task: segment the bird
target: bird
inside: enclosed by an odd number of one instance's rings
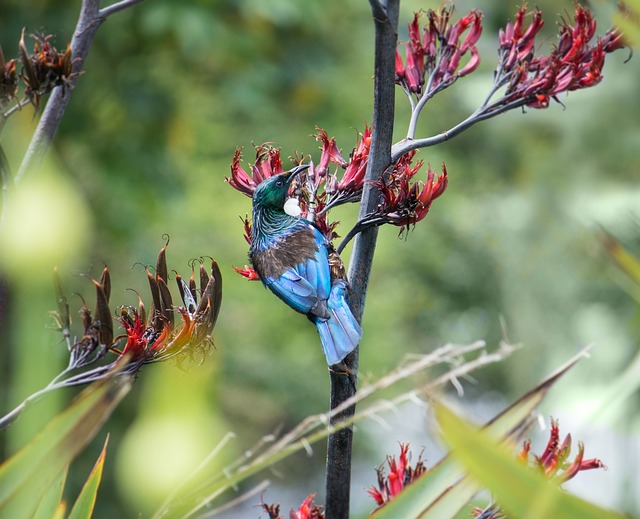
[[[330,243],[316,226],[301,216],[294,216],[284,211],[290,185],[299,173],[310,166],[300,165],[286,172],[266,178],[255,189],[252,201],[252,225],[249,258],[263,285],[294,310],[305,315],[316,325],[328,366],[339,365],[359,344],[363,330],[348,305],[347,298],[349,287],[342,262]]]

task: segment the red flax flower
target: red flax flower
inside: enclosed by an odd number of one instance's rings
[[[327,196],[324,211],[342,203],[359,201],[363,189],[371,138],[371,127],[365,126],[364,132],[360,136],[347,162],[343,157],[334,138],[330,138],[325,130],[318,128],[315,138],[322,143],[320,159],[317,165],[310,161],[308,169],[300,175],[299,186],[307,191],[310,215],[316,212],[310,208],[321,193],[321,187],[325,187],[323,191]],[[267,143],[256,147],[256,158],[249,174],[241,165],[242,148],[236,149],[231,166],[231,176],[224,178],[232,187],[251,198],[256,187],[265,179],[283,172],[280,150]],[[332,173],[328,170],[331,163],[344,170],[341,176],[336,172]]]
[[[475,45],[482,33],[481,12],[475,9],[454,23],[450,23],[454,8],[444,5],[436,11],[432,10],[427,11],[427,21],[421,32],[419,22],[422,13],[416,13],[408,27],[409,39],[405,47],[405,62],[396,50],[396,81],[408,95],[414,94],[419,97],[426,95],[430,97],[453,83],[457,79],[474,71],[480,63],[479,54]],[[460,68],[462,59],[466,54],[471,54],[465,65]]]
[[[31,35],[34,41],[33,53],[28,52],[24,39],[25,34],[23,30],[21,39],[19,43],[20,60],[22,64],[22,71],[20,76],[25,86],[25,95],[38,110],[41,96],[47,93],[57,86],[67,87],[74,74],[72,70],[73,63],[71,47],[68,43],[64,52],[59,52],[51,43],[52,35],[43,36],[37,35]]]
[[[339,236],[336,230],[337,226],[341,222],[337,221],[329,222],[327,216],[326,204],[325,201],[327,197],[326,192],[318,196],[316,202],[316,212],[315,225],[326,238],[329,242],[333,242],[333,240]]]
[[[598,459],[584,459],[584,444],[579,441],[578,448],[578,453],[572,462],[567,461],[571,451],[572,439],[569,433],[560,444],[559,421],[551,419],[551,426],[550,437],[543,453],[539,456],[534,456],[530,459],[531,440],[527,440],[518,456],[520,460],[551,479],[555,479],[564,482],[573,478],[579,471],[589,470],[599,468],[606,468],[602,462]]]
[[[306,498],[297,510],[291,509],[289,515],[289,519],[325,519],[325,514],[321,505],[315,505],[313,502],[316,494],[312,493]],[[280,513],[280,504],[272,504],[268,505],[261,501],[260,506],[268,515],[269,519],[285,519]]]
[[[561,484],[573,478],[581,471],[602,468],[607,469],[600,459],[584,459],[584,444],[580,442],[578,446],[578,452],[573,461],[568,461],[571,450],[572,442],[571,434],[567,435],[561,443],[560,438],[559,421],[551,419],[550,437],[544,450],[540,456],[530,455],[532,445],[530,440],[525,441],[522,449],[517,456],[521,462],[551,480],[556,481]],[[472,517],[484,519],[506,519],[507,517],[498,504],[493,504],[484,509],[472,506]]]
[[[117,320],[122,326],[124,333],[114,337],[114,319],[110,305],[111,289],[111,276],[108,268],[104,268],[99,280],[92,279],[96,297],[95,310],[91,312],[83,298],[80,315],[83,326],[82,334],[79,338],[72,335],[69,303],[64,293],[60,276],[54,270],[54,284],[58,307],[50,316],[54,327],[62,332],[69,354],[68,364],[38,395],[61,388],[83,385],[108,377],[115,371],[119,374],[133,374],[138,372],[143,365],[175,358],[180,362],[187,357],[200,362],[213,344],[211,336],[220,309],[222,296],[222,276],[216,263],[213,259],[210,272],[201,264],[198,274],[199,288],[194,270],[188,282],[174,274],[183,305],[173,306],[171,294],[167,286],[168,274],[165,245],[159,252],[154,274],[146,269],[153,304],[148,312],[139,295],[137,306],[119,306]],[[0,430],[16,419],[31,399],[32,395],[13,411],[0,419]],[[180,325],[175,324],[176,314],[180,316]]]
[[[419,161],[415,166],[411,165],[415,150],[404,155],[395,165],[388,178],[377,183],[380,190],[382,200],[374,216],[388,223],[406,228],[419,222],[427,215],[434,200],[443,194],[448,184],[447,170],[443,163],[442,173],[438,178],[428,165],[426,182],[411,182],[415,174],[421,169],[423,162]]]
[[[336,174],[327,179],[326,188],[326,192],[329,198],[326,204],[327,209],[343,203],[359,201],[362,194],[370,149],[371,143],[372,128],[365,125],[364,133],[360,134],[355,147],[351,153],[343,174],[339,181]]]
[[[251,176],[242,167],[240,163],[242,152],[241,148],[236,149],[231,166],[231,176],[224,179],[234,188],[249,197],[252,197],[255,189],[264,179],[283,172],[282,163],[279,149],[272,147],[270,144],[266,143],[255,147],[256,153],[256,159],[251,168]]]
[[[109,270],[105,268],[99,281],[92,280],[96,290],[96,306],[93,315],[85,303],[80,313],[84,324],[84,336],[70,347],[72,358],[70,363],[75,369],[93,362],[108,352],[117,354],[116,360],[105,368],[111,367],[117,363],[125,362],[124,372],[135,372],[143,364],[160,361],[179,355],[190,354],[200,354],[207,351],[211,342],[211,334],[220,309],[222,293],[221,273],[214,260],[209,274],[201,263],[198,274],[200,285],[198,290],[194,271],[188,283],[176,273],[176,280],[183,305],[174,307],[171,294],[166,282],[168,275],[165,246],[159,252],[154,275],[147,268],[146,272],[152,297],[152,306],[148,313],[139,295],[137,307],[120,306],[118,319],[125,333],[114,338],[110,304],[111,282]],[[68,304],[52,316],[63,330],[69,327]],[[67,302],[58,280],[56,284],[59,301]],[[81,373],[68,379],[75,381],[75,385],[85,382]],[[175,323],[175,314],[180,316],[180,326]],[[93,375],[103,372],[99,370],[92,370]]]
[[[251,267],[245,264],[244,268],[238,267],[233,267],[234,271],[238,274],[242,276],[251,281],[260,280],[258,273]]]
[[[507,85],[504,97],[496,103],[493,107],[513,104],[530,106],[534,108],[547,108],[551,99],[558,101],[557,94],[594,86],[601,81],[605,55],[623,47],[622,35],[615,29],[608,30],[604,36],[595,38],[596,22],[589,10],[577,4],[572,26],[565,18],[561,21],[558,39],[549,55],[535,56],[535,38],[543,24],[540,11],[536,9],[532,14],[527,14],[526,7],[522,6],[516,15],[514,22],[509,22],[499,35],[500,46],[498,66],[495,79],[496,87]],[[529,24],[525,29],[527,17],[531,17]]]
[[[200,264],[198,275],[200,282],[199,292],[193,270],[188,283],[176,273],[176,282],[184,306],[173,307],[172,298],[166,282],[168,275],[165,246],[160,250],[154,275],[146,268],[153,306],[145,323],[146,310],[140,298],[137,308],[126,306],[121,307],[119,321],[126,332],[126,341],[122,350],[118,346],[118,337],[110,349],[122,359],[132,365],[161,361],[174,356],[187,353],[201,355],[208,351],[211,341],[210,334],[216,322],[221,302],[221,274],[216,262],[212,260],[211,272],[207,273],[204,265]],[[175,320],[176,313],[180,316],[181,326],[176,326]],[[200,303],[196,298],[200,292]]]
[[[324,177],[327,173],[328,167],[330,163],[335,164],[344,168],[347,167],[347,163],[344,159],[336,143],[335,138],[329,138],[327,133],[324,129],[317,127],[318,132],[315,136],[315,139],[322,142],[321,153],[321,157],[319,162],[314,169],[314,173],[319,177]]]
[[[500,29],[499,34],[499,62],[503,70],[513,70],[517,63],[521,63],[532,58],[534,51],[535,37],[544,24],[541,11],[537,8],[531,16],[531,22],[525,31],[526,6],[522,6],[517,13],[514,22],[509,21],[504,29]]]
[[[379,508],[394,498],[407,486],[426,473],[426,468],[422,459],[422,455],[420,455],[414,467],[411,466],[408,460],[409,444],[404,444],[400,443],[400,454],[397,460],[392,456],[387,456],[387,463],[389,470],[388,475],[385,475],[384,464],[377,468],[378,487],[371,486],[367,491],[371,497],[375,500]]]
[[[315,497],[315,493],[309,495],[303,502],[300,507],[296,510],[291,509],[289,515],[290,519],[324,519],[325,515],[322,506],[313,504],[313,501]]]
[[[376,210],[360,219],[335,249],[339,255],[351,239],[365,229],[386,224],[390,224],[401,227],[400,236],[425,217],[428,213],[434,200],[442,195],[448,184],[446,165],[442,165],[442,174],[437,176],[429,165],[425,182],[419,181],[413,183],[413,178],[423,165],[423,161],[419,161],[413,166],[412,162],[417,150],[412,150],[403,154],[381,180],[374,182],[380,192],[380,202]]]

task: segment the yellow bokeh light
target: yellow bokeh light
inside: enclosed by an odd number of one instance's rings
[[[72,259],[76,260],[85,247],[90,230],[90,214],[81,196],[65,178],[49,169],[26,180],[9,193],[6,210],[0,229],[0,265],[11,271],[31,271],[43,269],[49,274],[52,268]]]

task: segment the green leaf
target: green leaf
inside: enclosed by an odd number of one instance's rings
[[[622,515],[604,509],[580,499],[561,490],[558,485],[553,484],[546,478],[517,461],[511,450],[502,445],[497,445],[495,440],[488,431],[482,431],[464,421],[443,406],[436,405],[436,414],[442,430],[442,439],[452,448],[451,455],[461,463],[468,472],[470,477],[491,491],[497,501],[511,517],[550,517],[568,519],[623,519]]]
[[[374,514],[377,519],[395,518],[400,517],[409,519],[413,518],[444,519],[454,517],[482,487],[476,482],[464,476],[464,471],[459,463],[451,456],[447,456],[424,475],[406,488],[397,496]],[[492,437],[513,442],[520,441],[534,419],[533,413],[546,396],[552,385],[588,352],[584,349],[508,408],[486,424],[484,428]]]
[[[636,284],[640,284],[640,260],[624,248],[618,240],[608,234],[603,234],[603,242],[606,249],[609,254],[618,267]]]
[[[100,484],[109,438],[108,434],[102,451],[80,493],[72,509],[68,519],[90,519],[93,513],[98,489]]]
[[[41,497],[54,482],[65,468],[96,434],[101,426],[130,388],[130,378],[113,377],[91,384],[78,396],[67,409],[57,416],[28,444],[0,467],[0,517],[14,518],[32,516]]]
[[[51,519],[56,516],[57,511],[62,507],[64,512],[65,505],[62,501],[62,496],[68,472],[68,464],[62,471],[59,476],[51,486],[47,489],[39,503],[39,504],[33,519]]]

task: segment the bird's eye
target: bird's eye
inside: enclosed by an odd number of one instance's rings
[[[282,180],[278,180],[277,182],[276,180],[276,186],[280,187],[284,185],[282,184],[284,184]]]

